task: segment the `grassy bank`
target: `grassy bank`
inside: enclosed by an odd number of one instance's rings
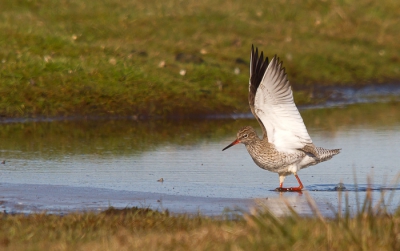
[[[399,55],[400,27],[400,2],[388,0],[378,1],[367,0],[357,1],[271,1],[261,3],[242,0],[234,1],[189,0],[184,2],[175,0],[161,1],[83,0],[59,1],[43,0],[25,1],[5,0],[0,3],[0,29],[3,34],[0,38],[0,116],[6,117],[76,115],[161,115],[247,111],[248,58],[251,44],[258,46],[270,56],[277,54],[281,57],[296,91],[295,98],[300,103],[313,102],[307,93],[316,85],[341,85],[364,84],[370,82],[386,82],[400,79]]]
[[[242,218],[235,220],[212,219],[200,216],[190,216],[184,215],[174,216],[145,209],[139,209],[135,208],[118,210],[112,208],[99,214],[89,213],[74,213],[63,216],[41,214],[23,215],[12,215],[0,214],[0,249],[5,250],[399,250],[400,246],[400,215],[399,211],[392,215],[386,214],[382,211],[374,211],[371,206],[367,204],[354,219],[345,216],[334,219],[327,219],[315,217],[311,218],[300,217],[296,213],[279,219],[267,212],[259,212],[253,215],[246,215]]]

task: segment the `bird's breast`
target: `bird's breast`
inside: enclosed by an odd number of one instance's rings
[[[277,151],[275,147],[271,143],[265,142],[260,141],[256,143],[246,145],[246,147],[253,160],[260,168],[268,170],[274,172],[286,172],[292,164],[300,162],[305,156],[304,152],[300,151],[295,151],[286,153]]]

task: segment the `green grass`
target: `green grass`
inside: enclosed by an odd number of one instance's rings
[[[290,80],[298,91],[294,93],[299,102],[312,102],[307,94],[314,85],[354,85],[372,82],[381,83],[400,79],[400,58],[398,54],[400,37],[399,2],[390,0],[376,1],[371,0],[353,1],[269,1],[260,3],[256,1],[191,0],[185,1],[172,0],[162,1],[82,0],[59,1],[43,0],[3,0],[0,6],[0,100],[0,115],[4,117],[89,115],[179,115],[247,111],[248,60],[251,44],[254,44],[271,56],[278,54],[284,62]],[[180,53],[190,54],[203,58],[202,63],[176,61],[176,55]],[[185,76],[179,74],[181,69],[187,70]],[[158,67],[161,61],[165,61],[165,67]],[[235,68],[240,70],[239,74],[234,73]]]
[[[349,217],[348,213],[329,219],[318,216],[317,208],[313,208],[311,199],[309,204],[317,213],[312,217],[301,217],[291,207],[292,213],[283,217],[277,217],[267,211],[261,210],[229,220],[222,218],[210,218],[202,216],[178,215],[170,215],[166,212],[162,213],[147,209],[129,208],[119,210],[111,208],[99,214],[91,213],[73,213],[62,216],[44,214],[16,215],[0,213],[0,250],[7,250],[400,250],[400,209],[392,214],[387,213],[382,203],[374,206],[371,203],[371,195],[368,191],[363,206],[355,217]]]

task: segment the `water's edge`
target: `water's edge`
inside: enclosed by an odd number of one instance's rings
[[[117,208],[137,207],[144,208],[148,208],[160,211],[167,210],[173,213],[201,214],[208,215],[219,215],[227,208],[234,210],[235,208],[239,212],[248,211],[250,207],[254,206],[254,199],[218,198],[209,198],[193,196],[177,195],[170,195],[159,193],[128,191],[115,190],[102,188],[82,187],[77,187],[58,185],[28,184],[22,184],[0,183],[1,194],[0,199],[0,210],[9,213],[37,213],[44,212],[56,214],[62,214],[74,212],[96,211],[99,212],[105,210],[111,206]]]
[[[311,105],[300,105],[297,107],[301,110],[308,109],[316,109],[329,108],[354,104],[365,103],[375,103],[396,102],[400,101],[400,84],[391,83],[381,85],[373,84],[360,87],[346,87],[342,86],[334,87],[315,87],[312,92],[312,96],[317,99],[326,101],[322,103]],[[249,113],[216,114],[214,114],[178,116],[169,116],[165,117],[157,116],[140,116],[136,115],[128,116],[119,115],[111,116],[59,116],[51,117],[41,116],[33,117],[11,118],[4,117],[0,119],[0,123],[17,123],[40,122],[67,121],[92,120],[131,120],[164,119],[240,119],[252,118],[253,114]]]

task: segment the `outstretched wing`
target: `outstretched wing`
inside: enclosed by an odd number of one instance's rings
[[[250,85],[250,89],[257,86],[253,104],[252,112],[264,127],[268,138],[268,142],[274,144],[278,151],[289,152],[296,149],[301,149],[316,155],[315,148],[305,126],[302,118],[294,102],[291,88],[284,69],[279,59],[275,56],[267,66],[259,83],[252,83],[252,79],[258,79],[261,72],[265,66],[265,62],[259,65],[262,60],[262,53],[259,59],[257,53],[252,54]],[[258,76],[253,76],[253,74]]]

